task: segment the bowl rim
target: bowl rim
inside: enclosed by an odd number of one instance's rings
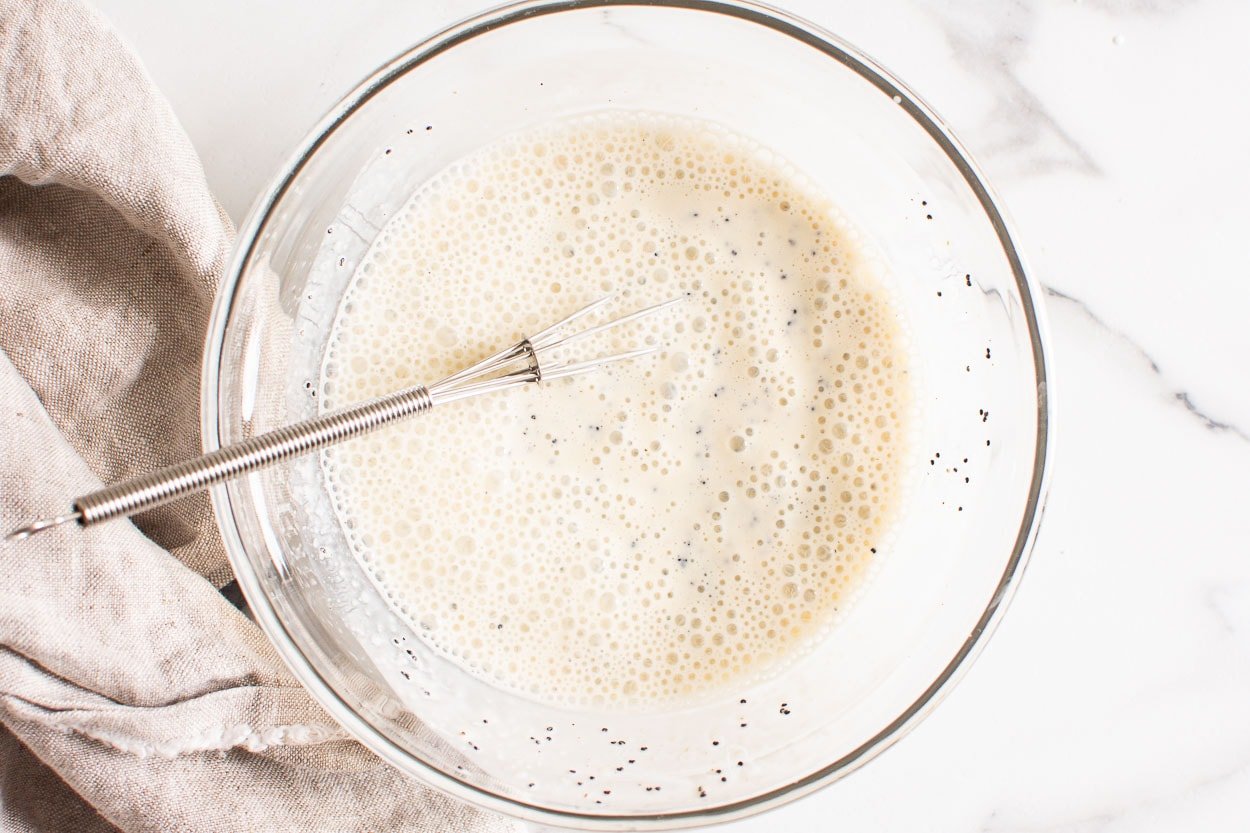
[[[205,453],[221,447],[219,396],[221,354],[240,279],[252,257],[257,239],[277,204],[324,141],[358,109],[400,77],[456,45],[504,26],[552,14],[618,7],[643,7],[719,14],[763,26],[813,48],[844,65],[894,100],[933,140],[963,177],[994,229],[1018,287],[1031,344],[1037,388],[1037,426],[1031,483],[1016,540],[994,593],[958,651],[929,686],[892,721],[846,755],[797,780],[752,797],[698,810],[640,814],[601,814],[552,809],[495,793],[446,773],[396,745],[344,702],[295,644],[253,570],[236,523],[226,485],[212,488],[214,512],[231,566],[257,623],[292,672],[319,704],[358,741],[397,769],[444,793],[477,806],[533,822],[590,830],[677,829],[736,820],[776,808],[809,794],[857,770],[905,736],[943,700],[972,665],[1006,612],[1035,546],[1052,468],[1054,404],[1047,359],[1049,338],[1038,284],[1031,276],[1018,249],[1014,227],[977,164],[936,113],[919,96],[871,58],[846,41],[807,20],[754,0],[521,0],[489,9],[445,28],[388,61],[344,97],[310,131],[254,203],[239,231],[209,319],[201,386],[201,428]]]

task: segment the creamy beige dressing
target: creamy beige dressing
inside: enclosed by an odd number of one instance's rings
[[[846,604],[871,563],[896,510],[909,390],[901,332],[888,292],[867,267],[850,231],[801,177],[762,148],[715,125],[655,115],[617,113],[556,124],[502,140],[457,162],[424,186],[386,228],[358,270],[334,326],[321,390],[327,407],[338,407],[416,383],[431,382],[609,293],[617,296],[607,315],[685,295],[687,301],[638,327],[578,347],[581,358],[613,352],[647,341],[660,345],[659,353],[583,377],[436,408],[427,416],[323,452],[325,477],[356,554],[391,600],[431,643],[483,677],[550,702],[634,707],[681,700],[769,672],[819,636]]]

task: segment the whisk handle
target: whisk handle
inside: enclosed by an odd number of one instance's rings
[[[242,475],[365,433],[389,423],[430,410],[434,403],[426,387],[418,386],[346,409],[326,414],[221,448],[196,459],[183,462],[102,489],[77,499],[73,505],[79,524],[85,526],[145,511]]]

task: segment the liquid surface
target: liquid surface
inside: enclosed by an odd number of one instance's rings
[[[446,169],[421,189],[383,232],[357,271],[333,329],[322,384],[324,406],[334,408],[447,375],[609,293],[617,295],[606,316],[684,295],[687,300],[644,324],[578,347],[580,359],[654,342],[660,352],[595,374],[440,407],[420,418],[323,452],[324,474],[355,553],[389,598],[429,642],[479,675],[548,702],[633,708],[687,699],[770,672],[820,636],[846,606],[874,560],[896,511],[909,388],[900,328],[886,288],[872,275],[849,230],[804,180],[761,147],[711,124],[639,114],[612,114],[557,124],[499,141]]]

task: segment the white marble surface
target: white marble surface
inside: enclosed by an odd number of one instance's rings
[[[982,163],[1015,217],[1034,270],[1048,290],[1059,417],[1055,476],[1038,549],[1013,608],[977,665],[949,699],[908,738],[860,772],[815,796],[729,828],[740,833],[776,830],[917,831],[1207,831],[1250,830],[1250,420],[1250,273],[1246,243],[1250,220],[1250,86],[1250,4],[1240,0],[967,0],[960,2],[785,0],[790,9],[841,33],[903,77],[943,115]],[[151,3],[146,0],[96,0],[144,60],[175,106],[205,162],[210,183],[236,221],[294,143],[324,110],[382,59],[480,4],[453,0],[310,3],[289,0]]]

